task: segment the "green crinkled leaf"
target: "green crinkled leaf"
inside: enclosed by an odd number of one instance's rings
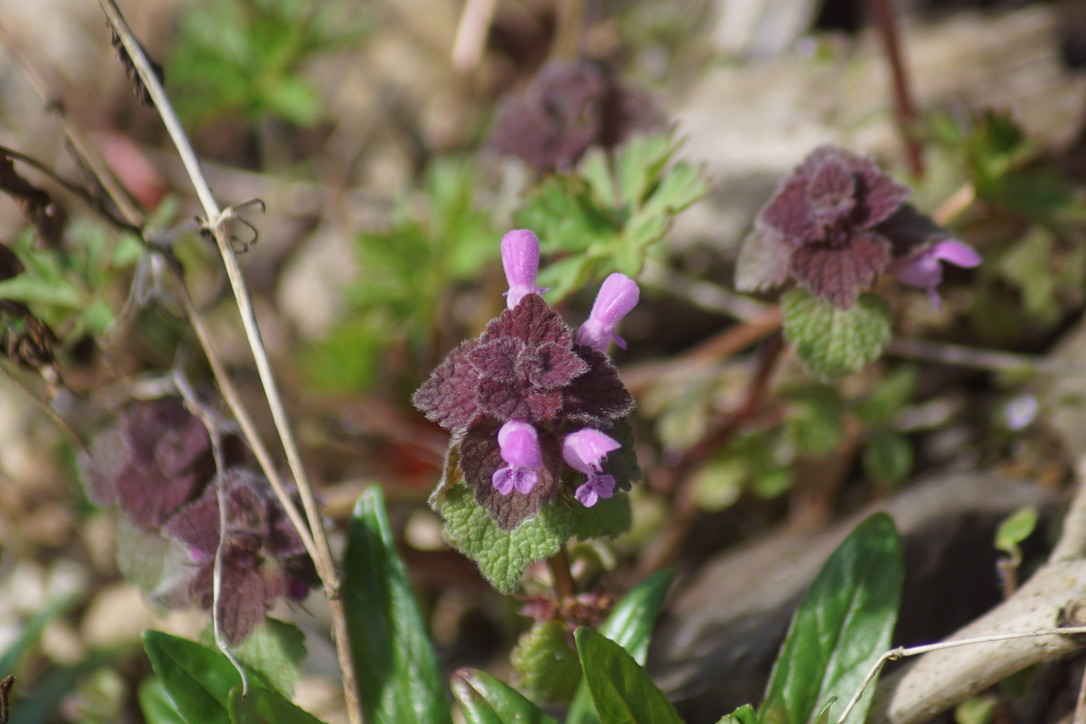
[[[499,592],[508,593],[515,589],[522,573],[530,564],[553,556],[573,533],[574,523],[570,515],[564,514],[561,502],[544,504],[537,515],[511,531],[504,531],[475,500],[473,492],[460,482],[431,497],[431,504],[444,520],[445,537],[451,545],[475,562],[484,576]]]
[[[608,536],[613,537],[626,532],[632,524],[632,514],[628,495],[618,490],[611,499],[602,499],[590,509],[574,501],[561,498],[542,505],[538,514],[511,531],[504,531],[477,502],[473,493],[464,483],[459,466],[459,446],[454,442],[449,448],[443,468],[442,478],[429,500],[431,507],[442,517],[444,534],[449,544],[476,562],[481,572],[497,590],[507,594],[515,589],[524,570],[533,563],[553,556],[571,536],[583,540]],[[633,453],[632,429],[623,421],[610,431],[623,447],[608,457],[604,471],[633,484],[641,479],[641,472]]]
[[[899,538],[892,520],[883,512],[863,521],[828,559],[796,612],[773,670],[759,719],[765,724],[799,724],[815,722],[834,697],[843,702],[851,698],[874,663],[890,646],[890,637],[897,619],[903,576],[903,562]],[[874,690],[873,685],[868,688],[847,721],[856,724],[864,721]]]
[[[140,685],[138,691],[138,700],[141,712],[146,724],[188,724],[170,697],[168,692],[160,680],[153,676],[144,680]]]
[[[674,708],[645,671],[621,646],[593,630],[581,627],[575,633],[575,639],[586,681],[598,715],[602,724],[683,724]]]
[[[462,669],[453,674],[451,685],[454,696],[460,704],[465,721],[469,724],[557,724],[554,719],[548,716],[534,704],[514,689],[487,673],[472,669]]]
[[[251,686],[246,696],[242,697],[242,688],[238,686],[231,690],[228,703],[231,724],[321,724],[321,721],[296,705],[276,691]]]
[[[293,684],[301,678],[301,666],[307,654],[304,633],[292,624],[266,617],[242,643],[232,649],[232,653],[247,671],[256,675],[271,688],[288,697],[293,694]],[[201,643],[210,648],[214,647],[213,630],[209,625],[201,634]]]
[[[229,724],[228,704],[231,689],[241,684],[240,675],[223,654],[194,642],[158,631],[146,631],[142,636],[144,648],[156,673],[179,710],[188,721],[204,724]]]
[[[532,627],[521,636],[511,655],[511,662],[518,675],[520,688],[530,699],[546,704],[561,704],[569,701],[581,678],[579,659],[569,640],[569,629],[562,620],[535,621]]]
[[[344,561],[345,574],[342,587],[352,650],[357,673],[359,693],[368,720],[377,724],[437,724],[450,721],[450,714],[434,651],[408,581],[403,564],[396,550],[394,536],[386,513],[380,488],[371,486],[359,499],[354,509]]]
[[[861,295],[850,309],[841,309],[827,302],[814,298],[806,290],[794,289],[785,293],[782,298],[784,317],[783,325],[785,338],[815,378],[829,381],[854,373],[879,357],[891,337],[891,323],[888,306],[880,297],[869,293]]]
[[[648,577],[625,595],[616,605],[599,629],[600,633],[624,648],[639,665],[645,663],[655,621],[669,586],[675,575],[674,571],[662,570]],[[587,684],[582,680],[575,694],[567,715],[565,724],[599,724],[600,720],[595,710]]]

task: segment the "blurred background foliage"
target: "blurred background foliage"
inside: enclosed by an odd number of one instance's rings
[[[885,169],[913,185],[915,204],[981,251],[985,262],[976,270],[948,270],[938,312],[922,292],[886,285],[897,337],[1042,359],[1082,316],[1086,257],[1082,124],[1047,108],[923,97],[924,116],[912,133],[924,144],[927,172],[910,179],[899,148],[881,58],[858,18],[836,17],[845,3],[796,3],[810,14],[776,51],[759,45],[756,25],[740,40],[720,35],[726,3],[706,0],[587,2],[572,21],[563,1],[500,2],[474,67],[457,70],[450,60],[460,4],[273,0],[155,1],[130,9],[150,54],[164,61],[166,85],[204,160],[215,192],[227,204],[261,198],[268,211],[241,210],[260,235],[241,258],[253,285],[265,334],[332,524],[341,527],[359,490],[375,482],[386,488],[395,523],[445,667],[488,664],[526,629],[510,600],[483,597],[475,569],[443,551],[424,501],[437,479],[446,440],[409,406],[409,394],[449,349],[477,332],[504,306],[498,240],[515,225],[534,229],[544,245],[542,285],[575,327],[593,300],[579,291],[618,270],[640,279],[643,301],[620,330],[630,347],[615,358],[640,403],[633,422],[647,483],[636,491],[633,530],[624,540],[575,549],[587,585],[618,586],[643,564],[648,545],[679,525],[688,529],[667,559],[690,571],[737,540],[784,526],[815,525],[889,495],[931,471],[988,467],[1014,470],[1057,489],[1072,465],[1050,429],[1028,357],[1017,367],[952,366],[898,349],[835,386],[814,382],[786,352],[762,391],[750,390],[773,330],[757,328],[775,298],[740,299],[731,286],[737,245],[777,182],[818,143],[832,140],[876,153]],[[81,499],[70,464],[77,445],[6,384],[0,412],[0,542],[3,546],[0,652],[18,665],[42,712],[24,708],[21,721],[133,721],[135,693],[146,672],[134,636],[156,619],[117,577],[110,518]],[[124,399],[179,364],[201,383],[208,378],[172,292],[135,240],[46,175],[19,163],[18,172],[55,195],[71,215],[60,248],[43,248],[16,203],[1,204],[2,239],[23,270],[0,284],[0,298],[23,304],[55,333],[56,378],[4,348],[4,372],[90,437]],[[171,245],[248,396],[258,395],[215,257],[191,220],[198,213],[153,113],[137,107],[92,7],[62,2],[50,17],[64,29],[46,43],[39,18],[13,12],[11,19],[57,80],[71,119],[90,128],[105,157],[153,218],[156,237]],[[548,58],[565,53],[569,36],[589,80],[572,101],[538,91],[556,122],[533,132],[587,134],[543,170],[492,144],[500,104],[529,92]],[[54,117],[29,97],[12,61],[2,87],[6,122],[1,142],[38,158],[66,178],[93,187],[70,161]],[[1016,16],[1003,7],[958,17],[916,2],[907,17],[931,37],[954,38],[975,26],[996,38]],[[663,122],[616,140],[603,133],[608,98],[646,98]],[[1051,76],[1070,80],[1047,94],[1083,105],[1070,64]],[[1017,17],[1058,30],[1063,17],[1046,4]],[[27,316],[4,314],[6,339],[23,339]],[[45,608],[74,590],[79,604]],[[543,589],[541,574],[530,573],[527,592]],[[685,486],[693,508],[676,515]],[[330,697],[311,681],[316,701]],[[863,72],[880,77],[872,92]]]

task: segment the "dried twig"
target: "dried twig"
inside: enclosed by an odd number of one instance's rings
[[[943,643],[909,649],[910,652],[928,654],[907,668],[881,681],[876,691],[869,721],[893,724],[919,724],[1027,666],[1052,659],[1083,647],[1083,637],[1071,637],[1070,633],[1086,633],[1086,628],[1051,628],[1070,617],[1075,624],[1082,623],[1073,614],[1081,609],[1086,597],[1086,458],[1078,463],[1075,497],[1062,534],[1047,563],[1007,600],[985,615],[961,629]],[[894,651],[884,656],[872,673],[871,679],[886,660],[898,657]]]
[[[312,486],[303,465],[261,335],[246,282],[241,272],[228,230],[229,222],[236,216],[232,208],[221,209],[210,190],[191,145],[152,67],[113,0],[100,0],[100,5],[112,29],[120,38],[169,134],[188,173],[205,214],[204,226],[214,237],[224,263],[267,401],[305,510],[309,529],[314,544],[313,559],[329,600],[344,691],[350,722],[361,722],[361,714],[343,604],[339,596],[340,583]],[[280,499],[287,510],[292,505],[288,499]]]

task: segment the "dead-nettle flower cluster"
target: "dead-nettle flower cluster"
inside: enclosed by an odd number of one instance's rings
[[[510,531],[537,513],[542,503],[555,500],[569,480],[575,500],[589,508],[601,499],[612,497],[616,487],[627,489],[630,483],[610,467],[609,455],[623,447],[613,432],[635,405],[605,351],[613,341],[624,347],[626,343],[614,332],[619,321],[637,304],[639,293],[636,283],[622,274],[613,274],[603,283],[589,318],[574,334],[541,296],[536,282],[540,244],[532,231],[518,230],[506,234],[500,246],[508,284],[507,309],[490,323],[479,338],[465,342],[451,352],[413,396],[414,404],[431,420],[453,433],[452,445],[459,448],[459,469],[476,499],[502,528]]]
[[[776,287],[791,278],[812,295],[845,310],[851,307],[861,292],[869,288],[880,275],[889,272],[904,283],[926,289],[934,305],[940,305],[936,289],[943,276],[941,261],[964,267],[978,266],[981,257],[972,247],[956,239],[905,203],[910,191],[879,169],[872,160],[840,148],[826,146],[816,149],[783,182],[757,216],[754,229],[744,243],[737,267],[737,288],[750,292]]]
[[[223,446],[226,468],[217,475],[210,437],[204,424],[187,410],[180,398],[133,402],[113,425],[98,435],[90,451],[79,459],[89,498],[98,505],[117,506],[128,524],[143,536],[157,537],[187,553],[177,570],[163,571],[160,580],[144,581],[154,602],[169,608],[184,608],[194,601],[203,611],[212,609],[214,561],[220,539],[219,486],[226,505],[218,616],[226,640],[236,644],[247,636],[279,597],[300,601],[319,581],[301,540],[264,478],[244,467],[249,461],[238,438],[226,435]],[[141,551],[118,551],[118,555],[139,559]]]

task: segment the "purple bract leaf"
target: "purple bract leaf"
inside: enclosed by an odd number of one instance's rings
[[[208,433],[202,422],[188,411],[180,399],[167,398],[160,400],[137,402],[128,407],[118,420],[97,437],[89,453],[80,456],[79,463],[86,481],[88,498],[101,505],[117,505],[133,524],[146,530],[157,529],[182,506],[196,497],[214,474],[214,465]]]
[[[213,598],[214,558],[222,535],[222,576],[218,614],[223,633],[231,643],[237,643],[248,635],[278,598],[289,593],[297,599],[302,587],[312,587],[318,582],[300,538],[272,493],[266,480],[246,469],[232,468],[222,474],[218,483],[222,488],[221,494],[226,504],[226,527],[224,535],[220,532],[219,495],[216,485],[209,485],[201,498],[179,511],[162,530],[165,535],[190,547],[192,562],[198,569],[190,585],[191,597],[205,610],[210,610]]]
[[[741,290],[756,291],[779,285],[790,276],[815,296],[841,308],[850,308],[861,292],[870,287],[890,264],[893,240],[879,225],[889,220],[899,212],[908,196],[908,189],[881,171],[870,159],[839,148],[825,146],[815,150],[781,185],[759,214],[753,231],[746,239],[737,264],[736,285]]]
[[[840,308],[850,308],[861,290],[870,286],[875,279],[887,266],[891,259],[889,242],[871,234],[856,233],[848,247],[838,247],[828,244],[808,244],[795,251],[792,257],[792,272],[795,279],[815,296],[826,300]]]

